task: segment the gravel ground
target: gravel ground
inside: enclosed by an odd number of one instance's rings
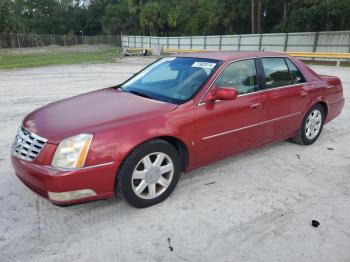
[[[156,206],[145,209],[136,209],[117,199],[98,201],[64,208],[56,207],[33,193],[16,178],[10,163],[10,146],[15,133],[23,117],[35,108],[56,100],[119,83],[151,61],[151,58],[130,57],[120,60],[115,63],[56,66],[42,68],[0,71],[0,171],[0,261],[189,261],[338,261],[350,261],[350,78],[350,68],[313,66],[316,71],[339,76],[343,82],[347,101],[342,115],[325,127],[321,136],[315,144],[307,147],[285,142],[273,144],[232,157],[184,175],[168,200]],[[321,223],[317,229],[310,225],[314,218]]]

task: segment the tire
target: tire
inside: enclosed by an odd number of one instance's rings
[[[116,192],[119,197],[126,200],[131,205],[135,207],[142,208],[148,207],[159,203],[165,200],[173,191],[179,179],[181,171],[181,164],[178,152],[176,150],[172,145],[165,141],[160,139],[156,139],[147,142],[139,146],[130,153],[122,164],[118,172],[116,182]]]
[[[323,108],[320,104],[316,104],[306,113],[299,129],[298,129],[296,134],[293,140],[295,142],[302,145],[310,145],[312,144],[317,140],[321,133],[325,119],[325,113]],[[318,121],[316,116],[316,114],[320,114],[320,118]],[[310,130],[314,129],[313,133],[312,134]],[[310,120],[314,122],[311,123]],[[317,132],[315,131],[317,128]]]

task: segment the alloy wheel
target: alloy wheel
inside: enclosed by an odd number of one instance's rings
[[[312,110],[308,117],[306,121],[305,128],[305,133],[307,138],[311,140],[317,136],[320,131],[322,124],[322,116],[321,112],[317,109],[313,109],[315,110]]]
[[[160,152],[156,152],[147,155],[140,160],[136,166],[133,172],[131,181],[133,190],[136,195],[141,198],[146,199],[152,199],[156,198],[165,192],[172,180],[174,175],[174,167],[173,163],[171,159],[167,154]]]

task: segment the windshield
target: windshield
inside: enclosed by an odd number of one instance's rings
[[[155,62],[127,81],[121,86],[123,90],[134,94],[170,103],[181,104],[193,98],[196,93],[200,90],[202,86],[221,63],[217,60],[196,58],[184,57],[169,57],[167,58],[163,58]]]

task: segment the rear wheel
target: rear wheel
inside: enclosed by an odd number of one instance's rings
[[[145,143],[138,147],[126,158],[119,171],[117,177],[117,194],[133,206],[143,208],[157,204],[166,199],[174,189],[178,181],[181,170],[179,157],[175,148],[167,142],[161,139],[157,139]]]
[[[295,142],[304,145],[309,145],[314,143],[317,139],[321,133],[323,126],[325,118],[325,115],[323,107],[319,104],[317,104],[311,108],[307,113],[304,118],[301,125],[296,134],[296,135],[293,139]]]

